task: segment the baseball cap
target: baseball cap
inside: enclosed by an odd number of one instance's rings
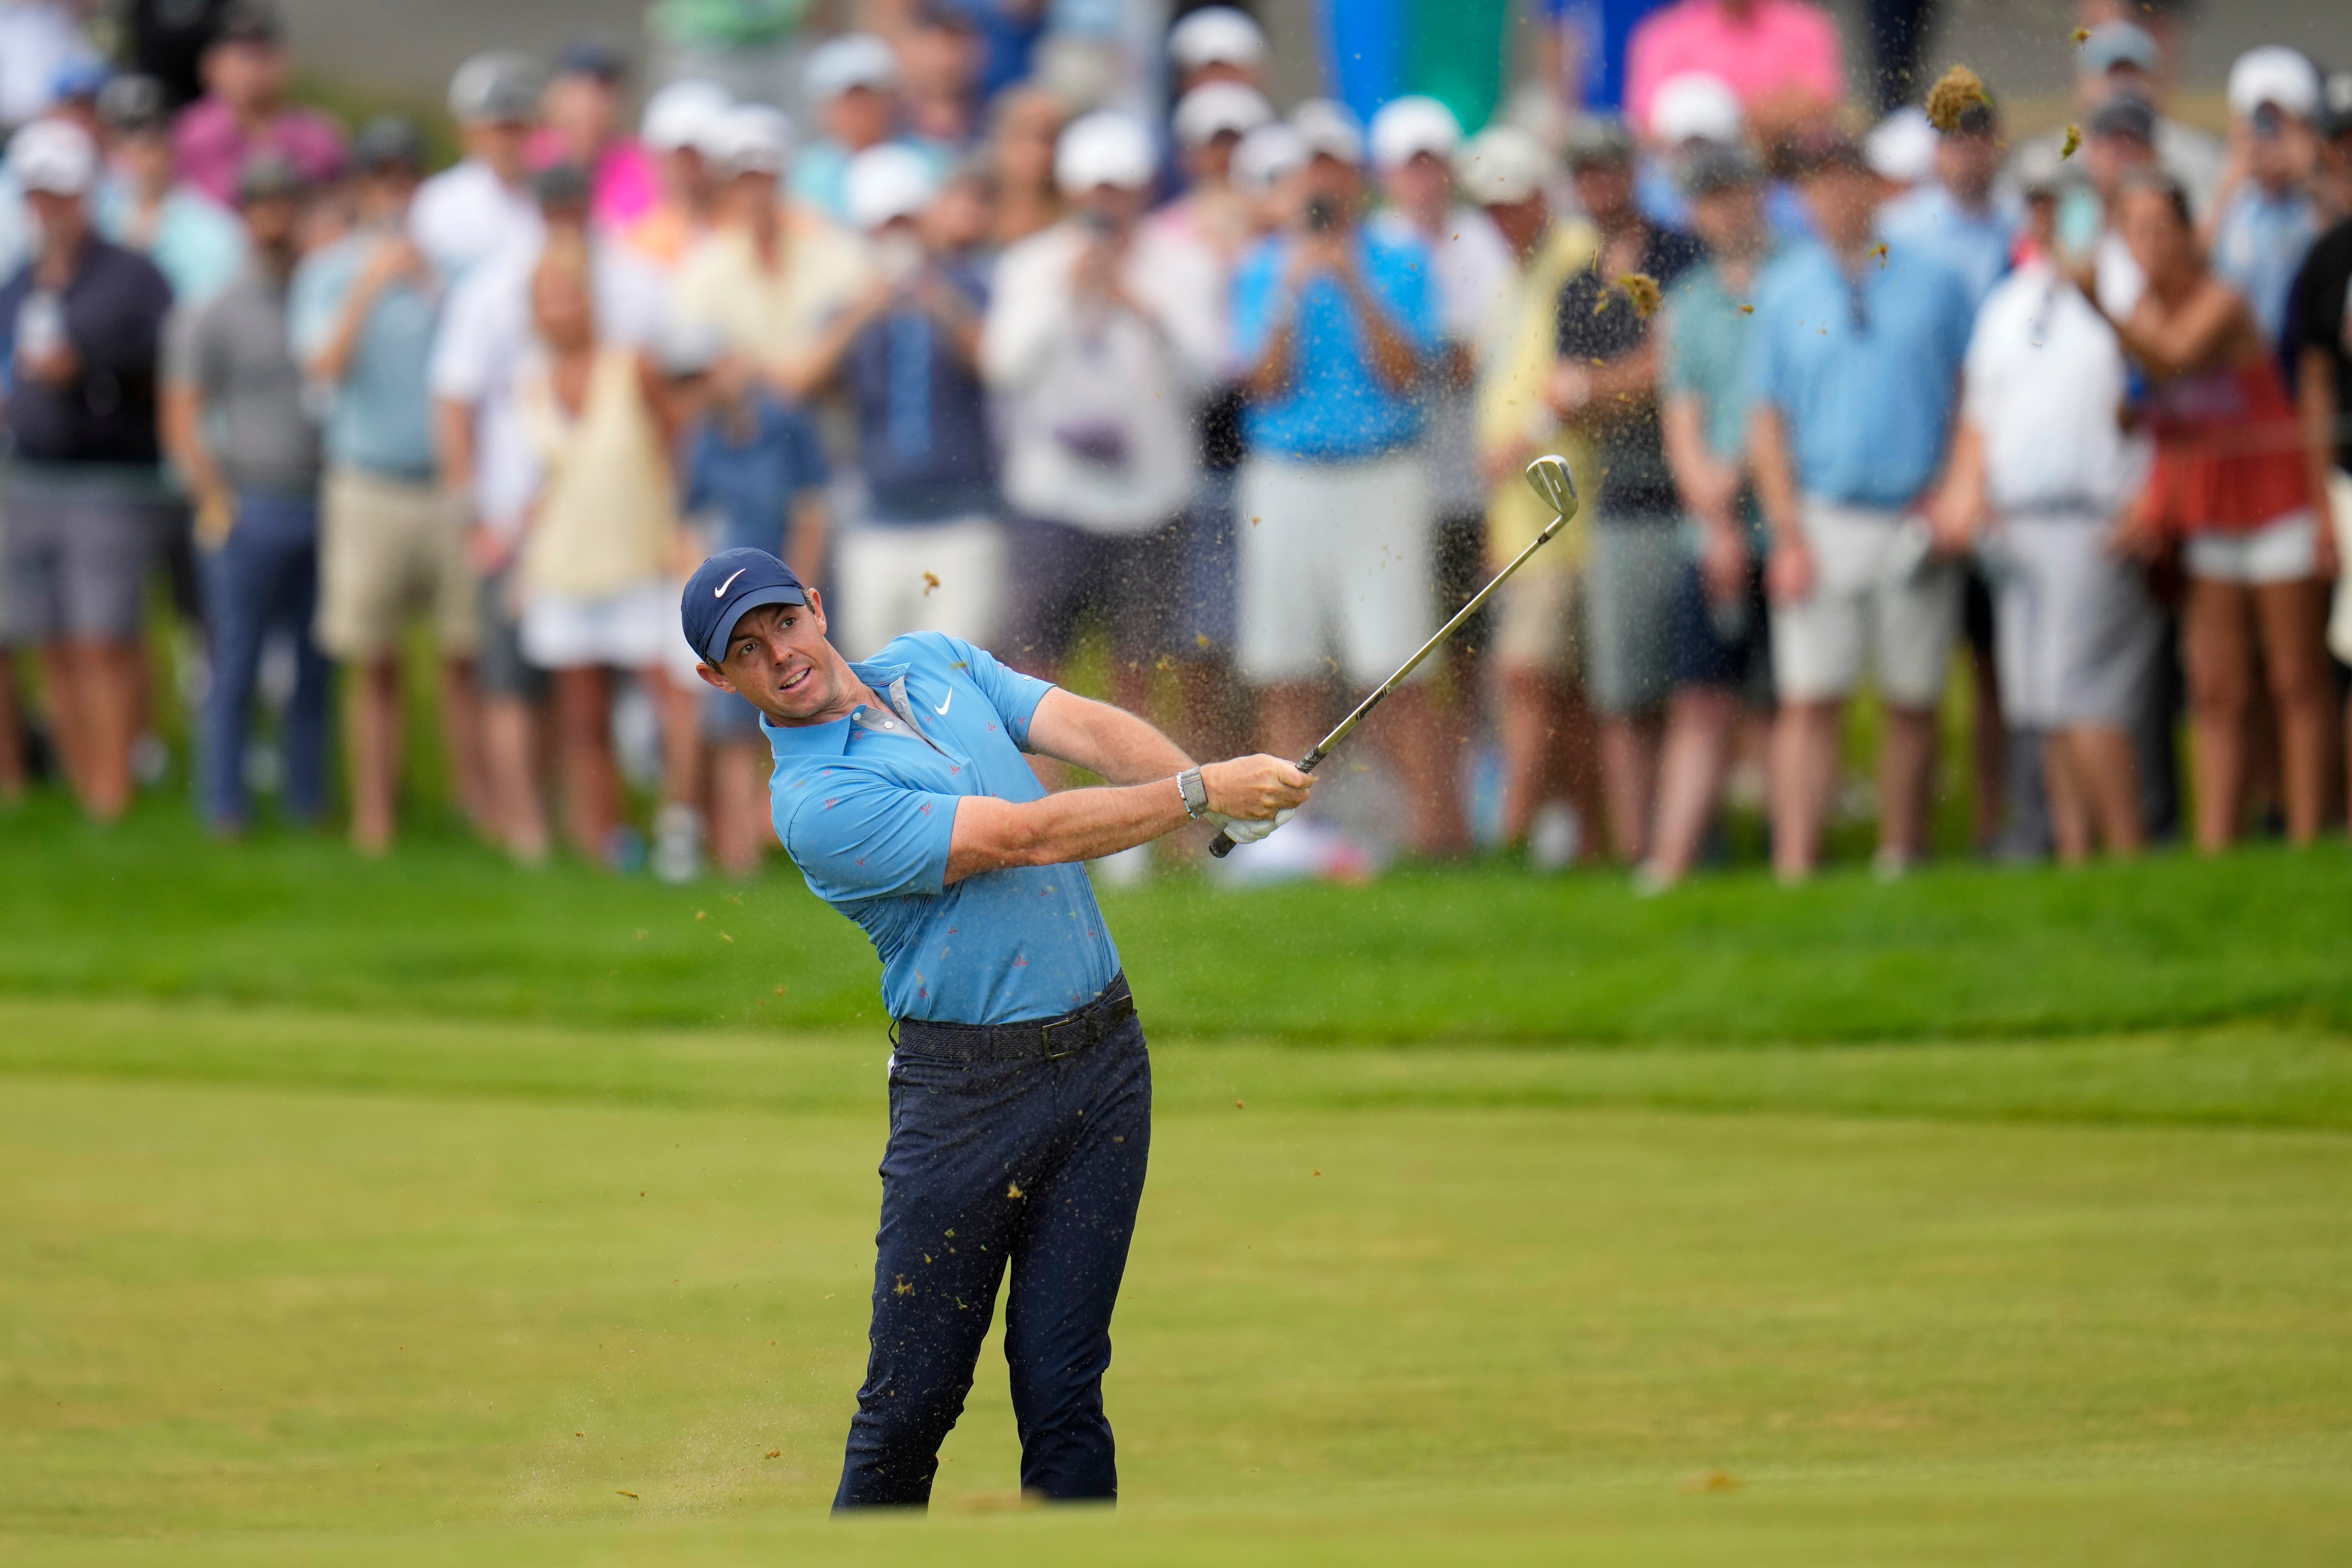
[[[1607,164],[1631,164],[1634,155],[1634,142],[1622,121],[1612,116],[1588,115],[1579,120],[1570,132],[1564,159],[1571,170]]]
[[[63,120],[48,119],[33,121],[20,129],[7,144],[7,163],[25,191],[79,197],[89,191],[98,169],[97,149],[91,138],[78,125]]]
[[[1180,71],[1190,71],[1218,64],[1252,68],[1263,64],[1269,51],[1265,35],[1254,19],[1235,7],[1219,5],[1202,8],[1186,16],[1171,29],[1167,42],[1168,56]]]
[[[2157,121],[2154,109],[2143,100],[2130,94],[2119,94],[2102,105],[2094,115],[2087,129],[2093,137],[2122,136],[2153,144]]]
[[[1355,114],[1342,103],[1328,99],[1310,99],[1297,105],[1290,117],[1290,123],[1300,138],[1307,159],[1325,155],[1351,165],[1360,166],[1364,157],[1364,136]]]
[[[1939,136],[1922,108],[1906,105],[1888,114],[1868,133],[1864,144],[1869,167],[1885,179],[1908,185],[1927,180],[1933,175]]]
[[[368,120],[354,138],[352,146],[352,163],[362,172],[375,172],[398,165],[413,172],[423,170],[425,160],[425,149],[421,131],[414,121],[402,115],[385,114]]]
[[[728,346],[717,324],[698,317],[672,313],[662,321],[654,338],[653,357],[662,374],[674,379],[707,374],[724,356]]]
[[[240,205],[248,205],[263,201],[301,198],[307,186],[299,172],[289,157],[274,150],[258,153],[246,159],[238,170],[237,193]]]
[[[1692,149],[1684,160],[1678,175],[1680,186],[1687,196],[1697,197],[1726,190],[1760,185],[1765,174],[1760,162],[1743,145],[1707,142]]]
[[[1710,72],[1686,71],[1670,77],[1661,83],[1651,100],[1648,131],[1653,141],[1672,148],[1694,140],[1724,144],[1740,142],[1745,129],[1745,113],[1737,91],[1720,77]]]
[[[1107,185],[1133,190],[1149,187],[1157,170],[1157,156],[1149,133],[1137,120],[1115,110],[1101,110],[1080,117],[1065,129],[1057,145],[1055,168],[1057,185],[1066,195],[1076,195]]]
[[[732,98],[724,88],[707,80],[688,78],[665,86],[647,99],[641,119],[640,138],[652,152],[665,153],[689,148],[701,149],[716,123],[732,105]]]
[[[2245,51],[2233,63],[2227,80],[2227,100],[2231,112],[2242,119],[2251,119],[2262,106],[2268,103],[2299,119],[2312,119],[2323,102],[2323,84],[2318,71],[2309,58],[2297,50],[2283,46],[2265,46]]]
[[[118,132],[135,132],[160,129],[168,122],[162,85],[153,76],[133,73],[115,76],[100,91],[96,104],[101,121]]]
[[[849,163],[845,175],[845,204],[853,222],[861,229],[875,230],[892,221],[918,214],[928,205],[936,193],[937,182],[930,163],[911,148],[887,142],[856,154]]]
[[[1368,132],[1374,165],[1383,170],[1398,168],[1423,153],[1446,160],[1461,146],[1465,136],[1458,120],[1448,107],[1431,96],[1413,94],[1394,99],[1375,112]]]
[[[542,83],[539,65],[529,57],[514,51],[496,50],[478,53],[465,60],[452,76],[447,96],[448,111],[457,121],[512,124],[535,119]]]
[[[215,42],[275,45],[282,40],[283,24],[276,8],[261,0],[235,0],[221,12],[213,35]]]
[[[2059,147],[2042,138],[2025,143],[2018,153],[2014,164],[2014,178],[2021,192],[2029,197],[2054,193],[2068,181],[2068,174]]]
[[[852,33],[830,40],[810,54],[805,71],[805,86],[809,98],[821,104],[852,89],[864,88],[887,91],[896,88],[898,80],[898,60],[887,41],[868,33]]]
[[[58,67],[51,79],[50,85],[53,100],[62,102],[98,99],[115,72],[110,63],[94,56],[77,55],[69,58]]]
[[[2099,25],[2081,47],[2078,58],[2079,69],[2084,75],[2103,75],[2119,66],[2131,66],[2147,73],[2157,70],[2161,56],[2154,37],[2131,22],[2117,20]]]
[[[1466,198],[1482,205],[1510,205],[1525,201],[1539,192],[1549,160],[1542,145],[1532,134],[1513,125],[1493,125],[1466,141],[1453,158],[1457,182]]]
[[[806,605],[806,591],[793,572],[777,557],[756,548],[736,548],[710,556],[694,572],[681,593],[681,626],[686,639],[706,664],[721,664],[727,645],[740,617],[752,609],[772,605]]]
[[[1201,147],[1224,132],[1244,136],[1275,119],[1273,107],[1261,92],[1240,82],[1213,81],[1190,90],[1178,102],[1171,125],[1178,143],[1188,148]]]
[[[1874,172],[1864,146],[1842,128],[1826,128],[1800,138],[1788,149],[1799,179],[1809,178],[1836,170]]]
[[[781,110],[764,104],[739,102],[717,116],[703,144],[711,156],[733,174],[781,174],[789,163],[793,148],[793,129],[789,117]]]
[[[567,45],[558,58],[557,69],[562,75],[591,77],[610,83],[619,82],[628,75],[628,58],[625,52],[604,38],[591,36],[577,38]]]
[[[1239,187],[1251,195],[1263,195],[1283,178],[1304,165],[1308,156],[1305,140],[1290,123],[1276,120],[1246,133],[1234,154],[1233,177]]]

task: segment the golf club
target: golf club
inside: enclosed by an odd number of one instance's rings
[[[1469,619],[1504,583],[1578,512],[1579,500],[1569,464],[1558,455],[1546,455],[1534,459],[1526,468],[1527,480],[1556,515],[1531,542],[1444,625],[1384,682],[1370,693],[1297,764],[1301,772],[1311,773],[1382,700],[1406,680],[1425,658]],[[1237,845],[1226,832],[1221,831],[1211,845],[1212,856],[1224,858]]]

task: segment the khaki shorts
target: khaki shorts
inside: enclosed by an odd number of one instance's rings
[[[1783,701],[1805,702],[1843,700],[1860,685],[1866,668],[1874,668],[1882,697],[1892,706],[1914,710],[1932,709],[1941,695],[1960,617],[1962,578],[1953,563],[1927,557],[1898,512],[1832,505],[1807,498],[1801,521],[1813,557],[1815,587],[1804,600],[1773,605],[1771,634],[1775,684]]]
[[[433,484],[394,480],[339,467],[326,479],[321,517],[320,591],[316,636],[322,648],[338,658],[376,658],[395,649],[404,623],[411,612],[428,612],[444,658],[470,658],[479,646],[479,587],[467,555],[463,518]]]
[[[1490,653],[1503,668],[1542,672],[1569,680],[1582,676],[1581,644],[1582,584],[1580,573],[1568,567],[1523,573],[1500,586],[1490,605],[1499,612]]]

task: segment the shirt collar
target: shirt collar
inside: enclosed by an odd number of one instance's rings
[[[855,727],[852,714],[840,719],[817,725],[780,727],[761,716],[759,721],[761,729],[769,741],[772,755],[779,760],[845,755]],[[879,693],[909,673],[910,666],[896,662],[867,661],[851,664],[849,668],[868,689]]]

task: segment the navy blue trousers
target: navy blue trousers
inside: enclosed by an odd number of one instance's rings
[[[1118,1490],[1113,1436],[1102,1405],[1101,1379],[1112,1358],[1109,1329],[1144,1182],[1150,1143],[1150,1068],[1140,1022],[1131,1016],[1089,1049],[1061,1058],[963,1064],[898,1052],[889,1079],[890,1133],[881,1172],[884,1186],[867,1374],[852,1423],[835,1509],[926,1506],[938,1466],[937,1452],[961,1412],[1008,1266],[1005,1349],[1022,1456],[1022,1488],[1054,1500],[1111,1500]]]
[[[285,809],[291,819],[306,824],[320,816],[326,805],[332,666],[316,645],[311,629],[317,604],[317,507],[309,500],[246,494],[228,539],[201,561],[213,657],[201,753],[201,806],[210,826],[223,831],[243,828],[250,816],[243,769],[263,643],[270,628],[282,626],[291,634],[297,653],[296,681],[284,718]]]

